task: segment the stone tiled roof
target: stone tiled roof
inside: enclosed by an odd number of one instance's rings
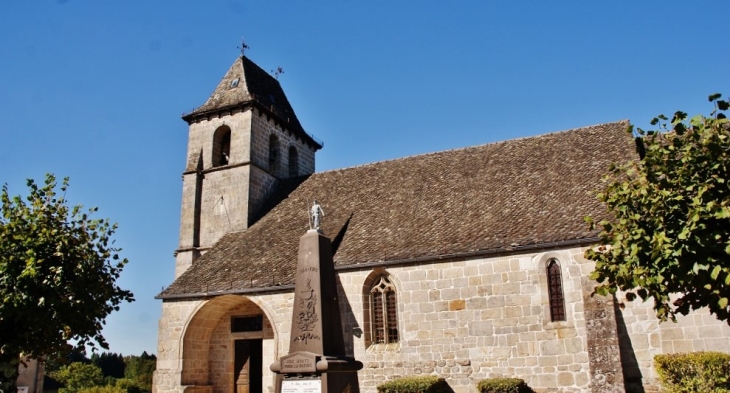
[[[277,79],[273,77],[245,56],[241,56],[236,59],[212,94],[203,105],[182,117],[186,121],[191,123],[194,119],[248,104],[258,104],[259,108],[277,117],[285,127],[321,148],[321,143],[317,142],[304,131],[297,117]]]
[[[597,234],[589,231],[583,219],[587,215],[602,217],[605,210],[590,191],[599,189],[601,178],[611,164],[637,158],[634,142],[626,130],[629,122],[624,121],[561,132],[411,157],[313,174],[287,193],[275,207],[247,230],[226,235],[159,296],[163,298],[195,294],[245,290],[293,284],[299,238],[308,228],[307,209],[316,198],[326,214],[323,220],[323,232],[331,238],[336,249],[334,259],[337,266],[365,264],[383,261],[427,260],[499,250],[507,251],[544,245],[594,240]]]

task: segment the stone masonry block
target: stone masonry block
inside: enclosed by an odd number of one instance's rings
[[[449,302],[449,310],[452,311],[456,311],[463,310],[466,308],[466,304],[465,300],[461,299],[457,299]]]

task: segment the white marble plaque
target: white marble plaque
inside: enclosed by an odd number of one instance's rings
[[[321,393],[321,380],[317,379],[310,379],[308,380],[283,380],[282,382],[281,393]]]

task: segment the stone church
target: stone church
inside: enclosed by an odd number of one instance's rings
[[[655,354],[708,350],[730,351],[730,327],[706,312],[697,312],[672,323],[659,324],[649,304],[629,303],[622,310],[613,299],[590,296],[595,283],[587,278],[593,267],[582,255],[599,240],[583,221],[584,216],[603,217],[605,210],[592,194],[610,164],[638,158],[625,121],[315,173],[315,154],[324,145],[304,130],[277,80],[244,56],[237,58],[204,105],[183,116],[189,127],[181,213],[180,242],[176,252],[175,281],[157,296],[162,300],[155,393],[273,393],[274,377],[268,366],[288,352],[298,240],[309,228],[308,209],[316,198],[325,213],[321,229],[332,241],[346,352],[365,364],[358,377],[362,391],[370,393],[383,381],[403,376],[431,374],[444,377],[455,392],[475,392],[478,380],[498,376],[521,377],[537,392],[649,392],[658,390],[652,358]]]

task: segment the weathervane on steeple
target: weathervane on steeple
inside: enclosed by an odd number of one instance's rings
[[[277,71],[270,71],[272,72],[274,77],[278,80],[279,75],[283,74],[284,72],[283,68],[280,66],[278,66],[276,70]]]
[[[244,55],[245,50],[250,48],[245,42],[245,40],[242,36],[240,46],[236,47],[240,50],[241,53],[241,56],[245,56]]]

